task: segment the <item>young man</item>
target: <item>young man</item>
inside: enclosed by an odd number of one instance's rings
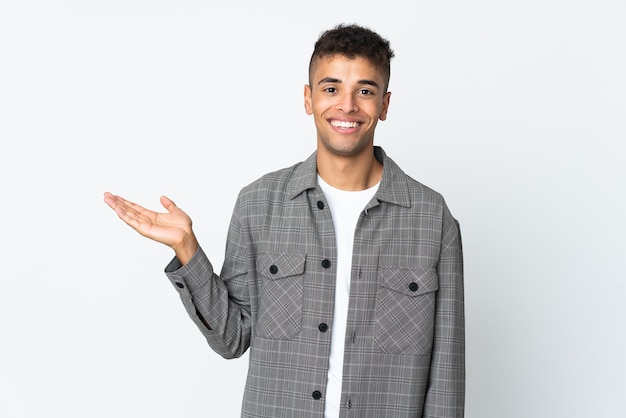
[[[243,401],[243,417],[288,418],[373,417],[463,417],[464,411],[464,321],[461,234],[441,195],[408,177],[373,141],[377,122],[386,118],[391,96],[387,90],[393,53],[387,41],[365,27],[340,25],[320,35],[310,61],[309,83],[304,89],[305,110],[314,117],[317,133],[317,151],[305,161],[263,177],[241,190],[231,221],[222,273],[218,276],[195,239],[190,218],[167,197],[160,198],[168,213],[152,212],[106,192],[105,201],[124,221],[143,235],[173,247],[176,256],[165,269],[188,312],[215,351],[226,358],[239,357],[250,347],[248,376]]]

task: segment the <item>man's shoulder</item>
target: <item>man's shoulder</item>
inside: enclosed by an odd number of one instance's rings
[[[283,185],[287,184],[294,174],[298,167],[302,166],[302,162],[298,162],[288,167],[286,167],[273,171],[267,173],[256,179],[242,188],[242,192],[251,192],[255,190],[280,189]]]
[[[437,200],[442,200],[443,198],[442,194],[436,190],[416,180],[409,175],[405,174],[410,193],[414,196],[421,196]]]
[[[279,169],[265,174],[243,187],[240,192],[240,199],[247,201],[260,199],[266,201],[283,200],[294,197],[295,194],[311,187],[311,182],[315,180],[315,163],[311,156],[307,159],[296,163],[290,166]]]
[[[435,203],[443,203],[443,197],[441,193],[417,180],[400,168],[396,162],[384,153],[384,162],[388,169],[385,186],[390,189],[392,194],[402,194],[407,193],[408,197],[411,202],[422,201],[429,201]]]

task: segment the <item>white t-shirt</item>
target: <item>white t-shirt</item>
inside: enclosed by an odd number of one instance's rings
[[[377,191],[379,184],[362,191],[346,191],[337,189],[329,185],[318,175],[318,182],[326,198],[331,213],[336,237],[337,257],[337,275],[333,319],[331,327],[331,345],[326,393],[325,410],[325,418],[339,418],[342,383],[344,350],[351,278],[353,244],[355,229],[361,213]]]

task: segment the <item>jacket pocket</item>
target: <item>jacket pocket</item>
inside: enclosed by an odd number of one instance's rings
[[[259,298],[259,314],[256,329],[256,335],[263,338],[274,339],[290,339],[299,334],[301,329],[303,296],[303,277],[306,257],[302,254],[291,254],[277,253],[260,255],[257,260],[257,273],[261,279],[261,284]]]
[[[385,353],[417,355],[429,354],[432,349],[434,330],[436,292],[438,288],[438,277],[435,268],[416,268],[386,267],[380,271],[380,285],[378,293],[375,320],[374,340],[378,348]]]

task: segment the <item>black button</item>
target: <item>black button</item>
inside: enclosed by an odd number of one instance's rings
[[[318,209],[324,209],[324,205],[323,201],[318,201],[317,204]]]
[[[175,283],[177,287],[182,288],[180,289],[184,288],[184,284],[180,282],[177,282]]]
[[[278,271],[278,269],[276,265],[271,265],[269,269],[270,273],[272,274],[276,274]]]
[[[328,269],[326,268],[330,268],[331,264],[331,263],[328,259],[324,259],[322,262],[322,267]]]
[[[413,282],[409,284],[409,289],[414,292],[418,290],[419,289],[419,285],[417,283]]]
[[[321,392],[316,390],[312,394],[313,399],[317,400],[321,399],[322,395]]]
[[[321,323],[320,325],[319,323],[318,329],[319,327],[319,331],[323,332],[327,332],[328,328],[328,325],[325,323]]]

